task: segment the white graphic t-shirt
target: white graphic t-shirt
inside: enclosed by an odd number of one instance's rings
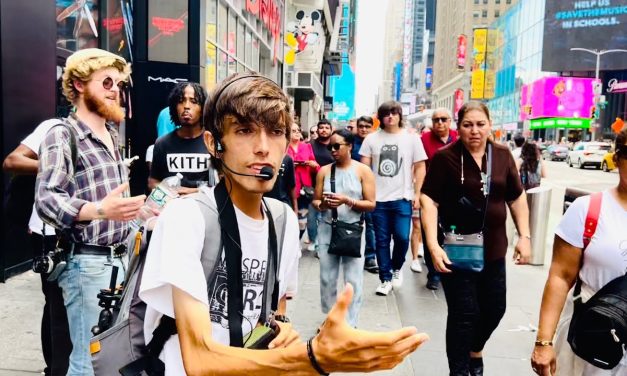
[[[172,286],[179,288],[209,307],[212,326],[212,336],[214,340],[225,345],[230,344],[226,300],[227,293],[226,282],[226,266],[223,258],[218,264],[217,276],[209,291],[200,260],[204,239],[204,221],[197,202],[192,199],[177,199],[170,202],[160,216],[152,236],[148,251],[140,289],[140,296],[147,304],[144,326],[145,340],[149,341],[163,313],[174,318]],[[244,316],[242,323],[242,332],[245,336],[258,321],[261,312],[262,292],[267,262],[268,228],[267,218],[263,220],[252,219],[235,207],[236,217],[238,221],[242,253]],[[279,273],[279,298],[287,293],[291,295],[296,294],[300,251],[299,234],[297,218],[293,211],[286,210],[287,219]],[[166,375],[185,375],[178,337],[176,335],[167,341],[160,357],[166,365]],[[201,189],[205,193],[214,201],[213,189]]]
[[[413,179],[413,163],[424,161],[427,157],[421,139],[417,135],[409,133],[404,129],[397,133],[389,133],[381,130],[366,137],[359,152],[363,156],[371,158],[371,166],[375,176],[376,188],[376,201],[381,202],[393,201],[402,199],[413,200],[414,196]]]
[[[49,119],[39,124],[36,129],[20,143],[24,145],[34,152],[38,156],[41,143],[50,129],[55,125],[60,123],[60,119]],[[55,235],[55,231],[53,227],[46,224],[45,227],[43,222],[36,212],[34,203],[29,221],[29,229],[34,233],[42,235],[42,230],[45,231],[45,235],[48,236]]]

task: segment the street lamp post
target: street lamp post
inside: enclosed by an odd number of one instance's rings
[[[613,53],[626,52],[627,54],[627,49],[614,49],[604,50],[592,49],[580,48],[576,47],[574,48],[570,48],[571,51],[580,51],[590,53],[596,55],[595,76],[595,80],[599,79],[600,62],[601,56],[606,54]],[[600,111],[599,104],[600,99],[602,94],[602,85],[601,83],[599,92],[595,93],[594,102],[596,109],[596,111]],[[595,135],[595,131],[593,127],[591,138],[594,139]]]
[[[581,51],[589,53],[596,55],[596,57],[595,78],[598,79],[599,77],[600,61],[600,57],[603,55],[610,53],[627,52],[627,50],[625,49],[620,49],[600,50],[594,49],[594,50],[583,48],[570,48],[571,51]]]

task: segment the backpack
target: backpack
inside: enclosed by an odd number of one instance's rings
[[[574,290],[574,311],[569,328],[567,340],[575,354],[589,363],[599,368],[609,370],[615,368],[624,356],[627,348],[627,274],[611,281],[598,291],[585,304],[581,300],[581,279],[577,280]],[[587,247],[597,227],[602,198],[602,191],[591,195],[584,231],[584,252]]]
[[[520,176],[521,182],[525,191],[540,186],[541,176],[541,168],[540,161],[539,161],[535,172],[531,172],[525,167],[521,167]]]
[[[163,316],[149,343],[145,344],[144,329],[144,319],[147,305],[139,298],[139,292],[149,240],[149,236],[143,236],[141,229],[129,237],[128,248],[132,253],[119,303],[113,307],[114,313],[113,325],[107,330],[93,337],[90,342],[90,352],[95,376],[120,374],[126,376],[146,375],[153,376],[163,375],[166,367],[158,357],[165,343],[176,331],[175,320],[167,316]],[[206,280],[211,282],[215,277],[215,270],[223,251],[223,244],[216,201],[212,201],[206,194],[200,192],[185,197],[197,201],[205,222],[205,237],[201,256],[201,260]],[[263,201],[270,212],[276,231],[278,247],[276,269],[278,271],[287,218],[285,204],[274,199],[264,197]],[[264,292],[264,304],[270,305],[270,301],[278,297],[278,291],[272,296],[273,290],[266,288]],[[266,281],[276,278],[269,272]]]

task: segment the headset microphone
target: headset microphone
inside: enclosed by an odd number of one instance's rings
[[[225,161],[222,161],[222,165],[229,171],[234,174],[242,176],[253,177],[267,181],[271,180],[274,176],[274,172],[273,168],[269,166],[265,166],[260,169],[259,173],[255,174],[250,174],[237,172],[228,167],[224,162]]]

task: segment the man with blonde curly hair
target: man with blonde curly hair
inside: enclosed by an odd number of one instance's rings
[[[93,375],[89,350],[89,341],[92,336],[91,328],[98,323],[100,310],[97,295],[100,290],[108,287],[113,265],[122,266],[122,257],[126,251],[123,243],[129,232],[129,221],[135,218],[144,200],[144,196],[129,197],[128,174],[118,147],[118,134],[113,124],[124,120],[124,113],[119,104],[120,90],[130,73],[130,67],[123,58],[101,49],[85,49],[68,56],[63,76],[63,93],[75,108],[72,113],[52,126],[41,143],[39,154],[39,165],[36,186],[36,209],[42,220],[53,226],[59,236],[58,248],[62,250],[61,258],[65,263],[59,262],[51,275],[58,275],[58,285],[62,290],[68,318],[72,347],[68,375]]]

